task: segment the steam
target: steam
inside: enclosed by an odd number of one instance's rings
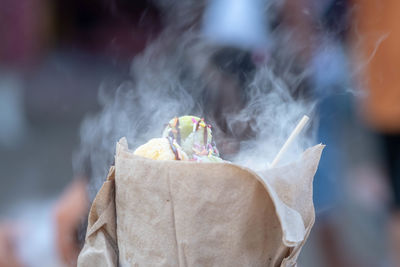
[[[152,138],[160,136],[165,125],[172,117],[188,114],[202,116],[213,125],[213,131],[217,147],[222,148],[224,143],[236,143],[236,150],[225,153],[226,158],[237,164],[246,166],[257,171],[267,167],[303,114],[312,116],[316,104],[298,96],[294,97],[291,85],[299,83],[303,77],[298,75],[294,76],[289,72],[281,72],[280,77],[276,75],[272,63],[250,67],[244,73],[241,68],[246,60],[246,52],[235,51],[216,60],[222,51],[231,49],[212,45],[193,33],[189,32],[179,37],[165,33],[133,61],[131,72],[132,79],[119,85],[116,91],[111,93],[107,85],[103,85],[99,92],[100,113],[86,117],[81,128],[81,147],[74,156],[74,167],[76,172],[91,172],[91,192],[95,194],[101,185],[113,160],[116,142],[122,137],[126,137],[131,148],[134,149]],[[296,159],[305,148],[313,144],[313,130],[300,136],[285,157],[286,161]],[[233,67],[235,60],[239,62],[239,72]]]
[[[256,136],[252,139],[242,141],[239,153],[234,157],[233,162],[250,168],[257,171],[263,171],[273,159],[292,131],[302,116],[305,114],[315,118],[315,114],[316,102],[308,99],[296,99],[292,96],[291,91],[287,84],[281,79],[276,76],[268,66],[263,66],[257,71],[253,81],[250,83],[249,88],[250,99],[246,107],[237,115],[231,116],[232,125],[237,121],[251,121],[250,125]],[[306,134],[302,133],[300,136],[289,149],[284,158],[283,163],[295,160],[305,148],[315,144],[315,129]]]

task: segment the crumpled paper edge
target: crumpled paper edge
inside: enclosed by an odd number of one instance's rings
[[[100,190],[97,194],[90,209],[88,219],[88,226],[85,239],[85,244],[78,257],[77,266],[82,267],[102,266],[107,267],[111,267],[118,266],[118,250],[116,230],[116,224],[115,220],[109,220],[109,218],[115,218],[116,211],[115,210],[115,168],[113,165],[109,171],[107,178]],[[96,247],[99,247],[103,249],[93,249]]]

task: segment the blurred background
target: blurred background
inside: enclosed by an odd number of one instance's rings
[[[89,114],[95,114],[99,109],[98,92],[100,87],[117,88],[120,83],[130,79],[130,66],[134,57],[144,50],[166,27],[176,32],[197,31],[214,42],[248,51],[256,67],[260,61],[277,60],[284,67],[289,57],[295,73],[307,72],[302,83],[308,97],[317,101],[315,124],[319,120],[317,141],[327,144],[314,183],[314,198],[317,214],[316,223],[309,239],[299,258],[298,266],[400,266],[400,260],[395,258],[400,252],[400,217],[397,213],[400,202],[400,72],[400,25],[397,15],[400,11],[400,5],[397,1],[363,0],[306,0],[290,1],[254,0],[166,1],[114,0],[90,1],[34,0],[0,0],[0,183],[0,266],[74,266],[79,245],[76,235],[78,226],[86,215],[89,200],[85,192],[88,173],[73,171],[73,155],[79,147],[81,121]]]

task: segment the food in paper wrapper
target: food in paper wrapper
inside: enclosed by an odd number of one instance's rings
[[[162,138],[156,138],[137,148],[133,154],[129,149],[127,141],[123,138],[117,144],[115,164],[110,170],[109,176],[93,202],[89,215],[85,244],[78,258],[78,266],[105,266],[110,267],[127,266],[295,266],[300,251],[307,239],[315,219],[315,215],[312,198],[312,183],[324,145],[318,145],[306,150],[300,160],[278,168],[266,169],[261,176],[246,168],[222,160],[212,139],[211,128],[204,120],[193,116],[184,116],[171,120],[164,131]],[[186,165],[178,160],[194,162]]]

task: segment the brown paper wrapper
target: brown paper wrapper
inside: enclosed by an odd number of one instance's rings
[[[128,148],[125,138],[118,141],[115,162],[115,167],[111,167],[107,180],[96,197],[91,207],[85,244],[78,258],[78,266],[295,266],[298,255],[309,234],[315,219],[315,215],[312,197],[312,183],[324,145],[317,145],[305,151],[300,160],[284,166],[267,170],[260,176],[248,169],[231,163],[197,163],[181,161],[156,161],[135,156]]]

